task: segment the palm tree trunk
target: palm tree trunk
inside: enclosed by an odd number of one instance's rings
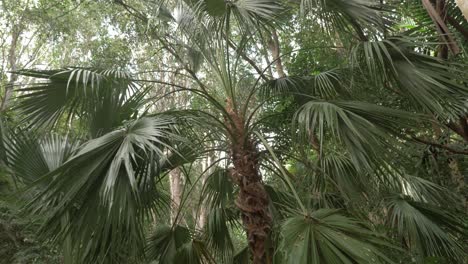
[[[254,264],[261,264],[266,263],[266,243],[271,229],[272,219],[269,207],[269,198],[264,186],[259,170],[258,152],[253,141],[247,137],[246,131],[243,118],[233,109],[229,99],[228,101],[227,111],[231,119],[227,125],[231,134],[231,156],[234,166],[230,173],[233,180],[239,187],[240,190],[235,203],[241,212],[242,221],[247,235],[249,247],[251,252]]]
[[[252,144],[248,144],[252,146],[236,146],[232,148],[233,152],[232,156],[234,165],[234,169],[232,175],[240,189],[236,202],[236,206],[241,210],[242,221],[247,233],[248,241],[253,258],[254,264],[266,263],[266,254],[265,246],[271,227],[271,215],[269,209],[269,202],[268,195],[265,189],[260,175],[258,169],[257,153]]]

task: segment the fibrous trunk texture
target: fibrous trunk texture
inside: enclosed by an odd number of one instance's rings
[[[262,178],[259,172],[258,156],[258,152],[253,141],[247,138],[243,120],[233,109],[229,101],[227,109],[231,119],[227,124],[232,136],[231,141],[231,155],[234,167],[231,172],[231,176],[234,182],[238,185],[240,190],[236,201],[236,205],[241,212],[242,221],[247,234],[249,247],[252,254],[253,262],[256,264],[266,263],[266,242],[270,233],[272,220],[269,205],[269,198],[262,181]]]
[[[234,164],[233,176],[240,189],[236,202],[237,207],[242,211],[242,220],[248,236],[248,241],[253,257],[254,263],[265,263],[265,246],[271,226],[271,215],[269,211],[269,203],[268,196],[262,182],[261,176],[259,175],[257,163],[257,153],[253,147],[233,147],[233,152],[232,156]]]

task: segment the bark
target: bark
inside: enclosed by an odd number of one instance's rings
[[[460,170],[458,162],[456,159],[453,159],[449,160],[449,167],[451,170],[452,180],[456,187],[457,194],[458,193],[463,193],[465,186],[464,176]]]
[[[468,141],[468,115],[464,116],[462,116],[459,118],[459,122],[460,132],[465,140]]]
[[[451,25],[460,33],[462,34],[466,42],[467,40],[468,42],[468,29],[464,27],[455,20],[452,16],[448,15],[447,16],[447,20],[449,23]]]
[[[234,50],[235,50],[237,54],[251,65],[254,69],[260,76],[264,81],[268,81],[269,80],[267,76],[265,76],[265,75],[261,69],[256,65],[254,61],[247,56],[240,48],[236,47],[236,45],[230,40],[226,39],[227,42],[229,46],[230,47]]]
[[[206,202],[202,202],[200,205],[199,215],[197,221],[197,226],[200,230],[204,228],[206,224],[206,221],[208,213]],[[210,165],[211,163],[212,157],[208,157],[202,161],[202,172],[205,172],[201,180],[201,186],[205,186],[205,184],[209,175],[213,172],[213,171],[212,167],[210,170],[206,171]]]
[[[9,71],[13,72],[10,77],[10,79],[5,87],[5,93],[2,100],[0,107],[0,112],[5,111],[9,107],[11,99],[13,95],[14,88],[14,84],[18,78],[17,74],[13,73],[17,70],[17,47],[19,39],[21,35],[22,29],[22,25],[14,25],[12,30],[11,41],[7,60],[8,58]]]
[[[263,48],[262,47],[259,43],[256,43],[256,46],[259,51],[261,51],[262,54],[265,60],[267,67],[268,78],[273,78],[273,74],[271,64],[272,66],[269,53],[267,49]]]
[[[241,212],[242,221],[247,235],[249,247],[251,252],[254,264],[260,264],[267,263],[266,244],[271,228],[272,220],[271,213],[269,207],[269,198],[264,186],[259,170],[258,152],[254,142],[250,139],[247,136],[243,118],[233,109],[229,98],[227,104],[227,111],[231,120],[227,121],[226,124],[231,134],[231,156],[234,166],[230,174],[234,182],[238,185],[240,190],[235,203]]]
[[[427,140],[415,137],[412,137],[412,139],[418,142],[435,147],[446,150],[451,153],[456,154],[468,155],[468,151],[466,151],[462,149],[457,149],[447,145],[441,144]]]
[[[278,37],[277,33],[274,29],[271,33],[271,39],[269,45],[270,52],[272,53],[272,56],[275,63],[277,73],[280,78],[284,77],[286,76],[282,62],[280,54],[280,46]]]
[[[452,130],[454,132],[459,135],[467,142],[468,142],[468,134],[467,121],[468,123],[467,117],[460,117],[458,123],[452,122],[446,124],[446,126]]]
[[[343,43],[341,38],[338,32],[338,31],[335,32],[335,36],[334,43],[335,41],[336,50],[338,54],[339,55],[344,57],[345,55],[346,57],[346,50]]]
[[[437,14],[440,18],[442,23],[445,23],[446,15],[445,4],[443,1],[437,0],[436,3],[436,10]],[[447,59],[448,57],[448,46],[446,45],[440,44],[442,45],[439,45],[438,53],[438,57],[442,59]],[[445,41],[445,36],[444,36],[441,34],[439,38],[442,43]],[[439,29],[439,33],[444,31],[440,30]],[[436,25],[437,27],[437,22]]]
[[[436,0],[435,13],[431,13],[432,4],[425,6],[434,22],[435,23],[440,35],[440,40],[444,42],[444,37],[446,40],[454,42],[455,40],[450,38],[451,34],[445,24],[446,20],[466,37],[464,30],[459,29],[459,25],[448,16],[447,15],[446,4],[445,0]],[[456,192],[460,194],[463,198],[463,203],[466,208],[466,197],[462,194],[465,187],[464,177],[460,171],[458,161],[452,157],[447,160],[452,178],[452,182],[456,185]],[[466,141],[468,141],[468,115],[458,117],[459,119],[458,124],[454,123],[450,123],[446,125],[448,127],[453,131],[458,134]],[[461,150],[457,150],[445,145],[429,142],[431,141],[417,140],[417,141],[428,144],[432,146],[438,147],[452,153],[467,155],[468,152]],[[447,42],[447,46],[443,44],[439,45],[439,51],[437,55],[439,59],[446,60],[448,59],[448,52],[449,48],[456,55],[451,45]],[[441,135],[441,129],[433,122],[433,128],[438,139]],[[454,43],[455,47],[455,52],[458,46]],[[443,35],[444,33],[448,35]]]
[[[459,8],[462,12],[462,13],[468,22],[468,1],[466,0],[455,0],[456,3]]]
[[[445,0],[437,0],[435,10],[430,2],[426,4],[426,8],[430,13],[431,8],[434,9],[432,15],[430,14],[436,24],[445,24],[445,20],[449,19],[446,14]],[[446,126],[459,135],[466,141],[468,142],[468,115],[460,116],[459,119],[458,124],[453,122],[446,124]],[[448,45],[441,44],[439,47],[439,51],[437,55],[440,59],[444,60],[448,60],[448,48],[452,47]],[[437,27],[439,31],[441,40],[444,41],[444,37],[451,36],[447,28],[446,31],[443,30],[443,27]],[[444,33],[442,32],[448,32],[447,36],[441,35]],[[426,0],[423,0],[423,4]]]
[[[173,224],[180,221],[180,216],[178,216],[181,202],[182,198],[182,193],[183,185],[181,176],[181,172],[180,168],[176,168],[169,172],[170,185],[171,199],[171,223]]]
[[[463,173],[461,172],[459,164],[456,158],[449,158],[448,160],[448,164],[452,178],[452,183],[454,184],[456,193],[460,194],[462,200],[463,208],[465,208],[465,210],[468,210],[467,203],[467,195],[465,190],[466,188],[465,181],[465,177]]]
[[[422,0],[422,4],[433,21],[436,28],[442,41],[444,41],[447,48],[455,55],[460,54],[460,49],[453,37],[453,36],[447,26],[445,20],[445,2],[443,1],[437,0],[435,8],[429,0]]]

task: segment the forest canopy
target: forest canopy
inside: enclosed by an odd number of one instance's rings
[[[0,9],[0,263],[29,264],[159,263],[350,264],[404,263],[427,264],[468,264],[468,187],[468,0],[33,0],[1,0]]]

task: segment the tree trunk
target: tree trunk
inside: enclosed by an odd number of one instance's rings
[[[443,22],[445,23],[446,15],[445,4],[443,1],[437,0],[436,3],[436,9],[437,13]],[[439,58],[444,59],[444,60],[448,58],[448,46],[443,44],[441,44],[440,46],[439,44],[438,54],[437,54]],[[439,39],[442,42],[440,43],[444,43],[445,39],[443,34],[440,34]]]
[[[22,29],[22,25],[14,25],[12,30],[11,37],[11,41],[9,50],[8,55],[8,60],[9,70],[14,73],[11,73],[10,78],[5,88],[5,93],[2,100],[0,107],[0,112],[5,111],[9,106],[14,89],[14,84],[17,80],[18,76],[13,72],[17,70],[17,49],[18,41],[20,37]]]
[[[213,171],[213,168],[211,168],[207,171],[206,171],[211,164],[211,163],[213,159],[209,156],[204,159],[203,159],[201,163],[202,167],[202,172],[205,172],[203,176],[202,175],[201,184],[202,188],[200,189],[203,189],[209,176]],[[206,202],[205,203],[204,199],[200,205],[199,216],[198,214],[197,225],[198,229],[202,230],[205,226],[208,213],[208,210]]]
[[[463,192],[465,187],[464,177],[460,171],[458,161],[454,158],[448,158],[448,165],[452,177],[452,181],[456,187],[456,192],[462,196],[464,206],[466,209],[466,198]],[[448,125],[448,127],[468,141],[468,115],[459,117],[459,122],[458,127],[456,124]],[[438,21],[445,23],[448,18],[447,13],[445,0],[436,0],[436,10],[437,14],[441,19],[443,21]],[[443,43],[439,45],[439,50],[437,55],[440,59],[444,60],[448,60],[448,55],[449,45],[444,45]],[[441,135],[441,131],[434,122],[433,125],[437,139],[439,139]],[[442,35],[438,38],[442,41],[444,36]]]
[[[271,33],[271,39],[269,45],[270,50],[272,54],[273,59],[275,63],[276,69],[277,72],[279,77],[281,78],[286,76],[282,62],[280,54],[280,46],[278,37],[277,33],[274,29]]]
[[[183,185],[181,177],[181,172],[180,168],[176,168],[169,172],[170,185],[171,199],[171,223],[173,224],[180,221],[179,211],[182,198],[182,193]]]
[[[271,229],[272,219],[269,207],[269,198],[263,184],[259,169],[258,152],[253,141],[247,137],[246,131],[243,118],[233,109],[231,101],[228,98],[227,107],[227,111],[231,120],[226,124],[231,134],[231,156],[234,166],[230,173],[233,180],[239,187],[240,191],[235,203],[241,212],[242,221],[247,235],[249,247],[251,252],[254,264],[261,264],[266,263],[266,243]]]
[[[467,21],[468,21],[468,0],[455,0],[456,3],[459,8],[462,12]]]
[[[259,264],[266,263],[266,243],[271,227],[272,218],[269,209],[269,199],[258,170],[258,153],[253,145],[250,141],[246,146],[238,145],[232,147],[233,152],[232,157],[234,165],[232,176],[234,180],[238,185],[240,189],[235,205],[241,210],[241,216],[244,227],[246,229],[249,246],[255,264]]]
[[[423,7],[425,8],[428,14],[432,19],[441,39],[446,47],[455,55],[460,54],[460,48],[456,42],[452,34],[448,28],[445,21],[446,17],[445,15],[446,7],[444,0],[436,0],[436,7],[434,7],[430,0],[422,0]]]

